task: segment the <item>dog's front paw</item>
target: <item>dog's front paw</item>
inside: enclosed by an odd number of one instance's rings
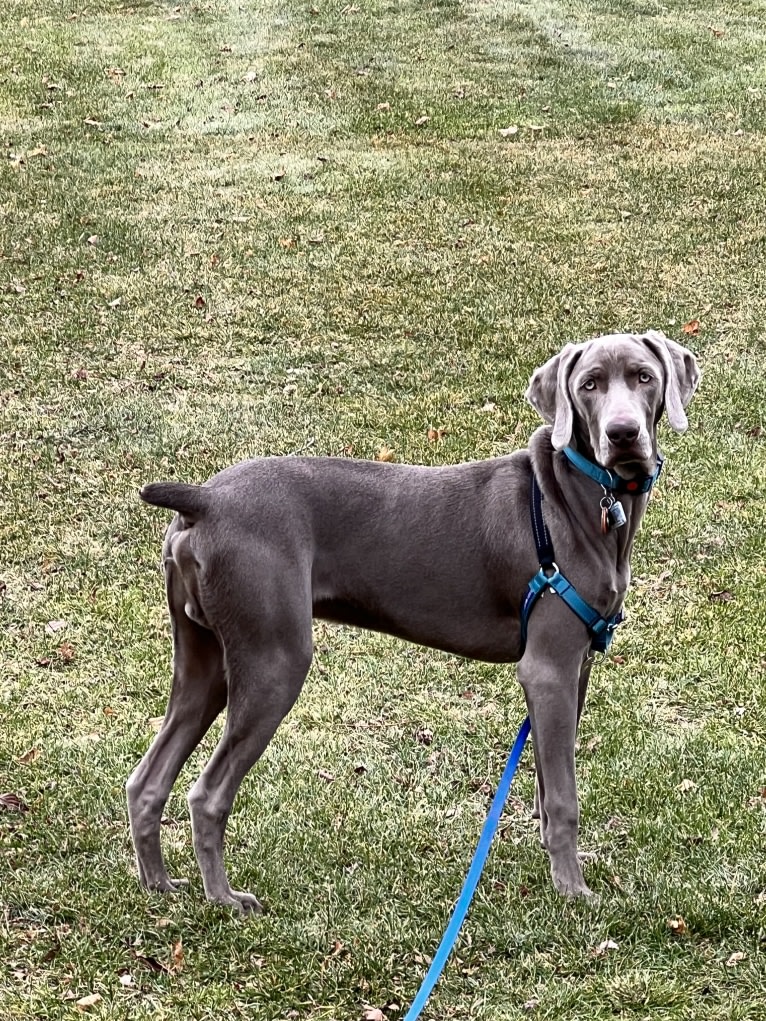
[[[160,893],[175,894],[179,892],[188,886],[188,880],[184,878],[173,879],[167,875],[163,875],[152,880],[142,882],[142,884],[147,891]]]
[[[224,906],[229,907],[244,916],[258,915],[263,913],[264,909],[260,901],[253,895],[249,893],[230,889],[224,896],[212,898],[214,901]]]
[[[558,893],[569,898],[581,897],[586,898],[593,897],[593,893],[587,885],[583,876],[579,862],[576,857],[574,862],[569,862],[563,865],[552,863],[551,868],[552,881]]]

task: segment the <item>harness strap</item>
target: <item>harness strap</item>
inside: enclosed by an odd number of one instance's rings
[[[539,562],[541,566],[540,571],[530,580],[521,613],[521,655],[526,647],[529,616],[537,600],[546,588],[557,593],[585,625],[591,637],[591,652],[605,652],[611,643],[615,629],[625,619],[622,610],[606,619],[579,595],[575,588],[561,572],[555,562],[551,537],[544,519],[542,507],[543,496],[534,473],[532,471],[531,492],[531,510],[532,528]]]

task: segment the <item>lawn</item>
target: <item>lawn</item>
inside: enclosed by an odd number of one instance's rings
[[[259,893],[269,913],[248,921],[205,903],[192,851],[185,795],[217,740],[218,726],[186,767],[169,802],[163,832],[172,874],[189,876],[189,890],[170,899],[139,890],[128,832],[123,784],[155,733],[169,689],[170,643],[158,554],[168,515],[140,504],[137,488],[161,477],[200,481],[229,463],[255,454],[310,453],[439,464],[501,454],[523,445],[539,421],[522,397],[531,371],[564,343],[615,330],[657,328],[695,348],[705,372],[685,436],[662,431],[667,466],[637,544],[627,623],[595,672],[578,745],[582,847],[595,855],[585,874],[598,899],[565,903],[553,891],[531,816],[532,756],[525,757],[473,910],[424,1017],[473,1021],[642,1019],[764,1021],[766,977],[766,340],[766,1],[450,0],[181,0],[11,0],[0,8],[0,616],[0,1012],[3,1019],[219,1019],[357,1021],[374,1008],[399,1021],[415,993],[454,902],[524,706],[513,668],[472,663],[348,628],[315,625],[316,659],[302,697],[241,789],[228,829],[227,862],[234,885]]]

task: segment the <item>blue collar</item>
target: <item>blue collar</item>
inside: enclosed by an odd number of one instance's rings
[[[653,475],[641,475],[629,480],[623,478],[615,472],[609,470],[589,460],[571,447],[563,447],[562,452],[573,466],[608,490],[616,492],[638,494],[648,493],[652,488],[659,477],[664,461],[662,455],[658,454],[657,467]]]

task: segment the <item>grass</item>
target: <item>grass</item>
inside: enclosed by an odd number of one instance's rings
[[[165,707],[171,652],[157,561],[165,516],[139,505],[137,487],[163,476],[200,481],[229,462],[255,454],[303,451],[372,457],[384,442],[402,462],[443,463],[498,454],[523,444],[537,421],[521,397],[531,370],[566,340],[651,325],[683,340],[682,325],[696,319],[705,375],[687,436],[662,435],[669,465],[639,541],[627,625],[595,675],[579,748],[583,848],[597,853],[586,875],[599,901],[565,904],[554,895],[528,813],[533,773],[525,761],[473,911],[425,1016],[465,1020],[646,1018],[761,1021],[766,927],[764,703],[765,273],[763,4],[642,2],[295,2],[14,0],[0,11],[0,204],[0,509],[2,641],[0,791],[17,794],[29,811],[0,810],[0,1005],[3,1018],[145,1018],[360,1019],[369,1005],[400,1019],[415,991],[456,896],[494,784],[524,709],[512,669],[467,663],[377,636],[317,624],[315,666],[300,701],[240,793],[227,835],[232,881],[260,893],[271,912],[247,924],[204,903],[191,849],[185,795],[217,735],[187,765],[167,808],[166,845],[173,873],[191,876],[191,890],[175,900],[143,895],[135,880],[122,789]],[[427,440],[428,425],[449,430],[437,445]]]

